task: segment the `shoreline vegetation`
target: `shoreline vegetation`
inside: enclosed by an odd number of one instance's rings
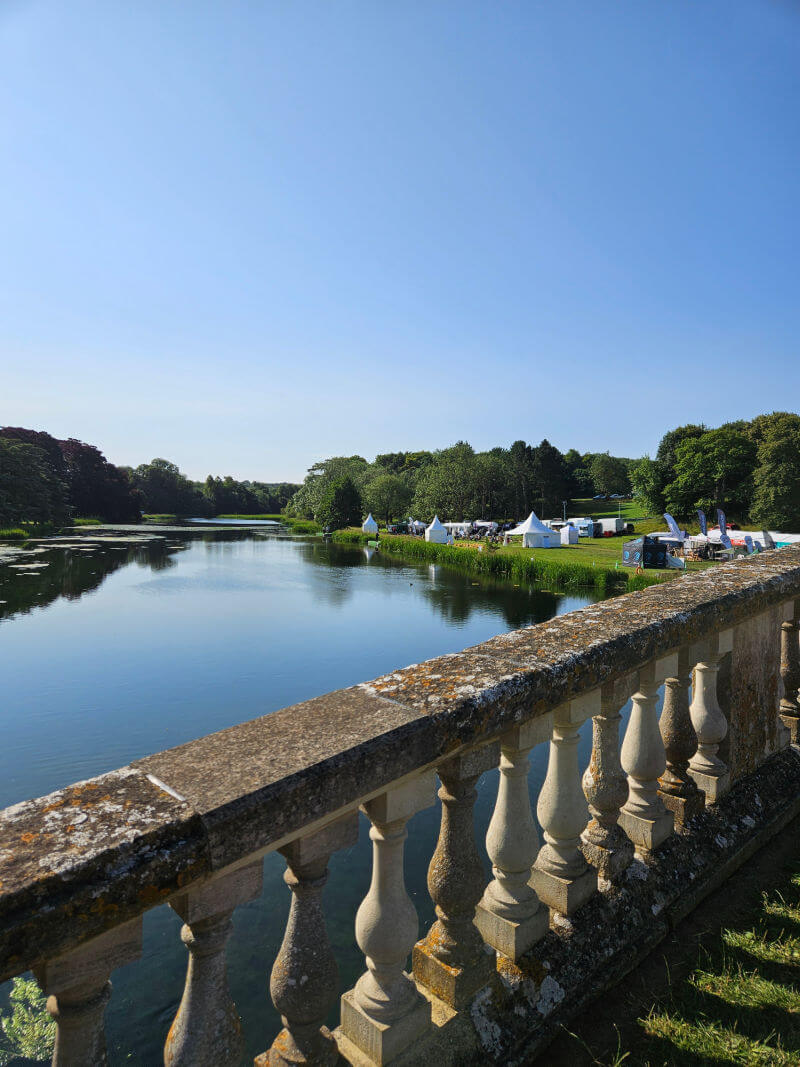
[[[485,543],[481,552],[474,543],[458,542],[452,546],[427,542],[418,537],[384,534],[379,537],[380,551],[418,561],[434,563],[467,572],[516,582],[537,583],[553,590],[563,591],[580,588],[592,588],[598,595],[634,591],[673,580],[673,576],[665,572],[636,573],[630,570],[611,566],[594,558],[589,553],[582,559],[553,558],[555,553],[575,552],[576,548],[539,550],[510,546],[489,550]],[[355,529],[334,531],[330,538],[337,544],[364,545],[376,539]]]

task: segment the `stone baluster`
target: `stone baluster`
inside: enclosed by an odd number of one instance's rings
[[[197,1064],[212,1063],[217,1067],[237,1067],[245,1050],[240,1020],[228,990],[225,951],[232,928],[232,915],[236,907],[259,896],[262,886],[263,861],[221,874],[169,901],[171,907],[185,922],[180,935],[189,952],[187,975],[181,1002],[165,1043],[164,1060],[166,1067],[190,1067]]]
[[[473,812],[476,795],[475,784],[483,772],[498,766],[500,742],[475,749],[447,760],[437,768],[441,783],[442,816],[438,841],[428,872],[428,889],[436,907],[437,919],[424,939],[416,944],[413,951],[413,969],[416,979],[453,1008],[460,1009],[488,982],[493,970],[493,963],[484,948],[483,940],[474,923],[476,908],[485,887],[484,869],[476,847]]]
[[[629,796],[620,813],[619,823],[640,853],[656,849],[673,831],[673,813],[666,809],[658,791],[658,779],[666,769],[666,754],[660,729],[657,709],[659,684],[667,677],[675,677],[678,670],[678,655],[675,653],[646,665],[638,673],[638,687],[632,698],[633,706],[621,751],[621,764],[628,776]]]
[[[587,826],[588,809],[581,785],[577,750],[580,727],[588,717],[598,714],[600,710],[600,690],[591,693],[561,705],[555,710],[547,773],[538,801],[537,813],[544,832],[545,843],[540,851],[533,869],[531,883],[541,900],[553,910],[566,915],[572,915],[597,889],[598,873],[588,865],[581,849],[581,835]]]
[[[46,962],[36,972],[36,978],[47,997],[47,1010],[57,1024],[55,1047],[52,1062],[55,1067],[82,1067],[90,1064],[94,1067],[104,1067],[108,1063],[104,1027],[104,1012],[111,994],[110,973],[114,970],[139,958],[142,944],[142,920],[138,917],[97,937],[73,951]]]
[[[279,850],[288,861],[284,879],[293,894],[283,941],[271,972],[270,995],[282,1019],[283,1028],[268,1051],[255,1058],[255,1067],[284,1067],[303,1064],[325,1065],[337,1063],[338,1055],[336,1044],[324,1021],[338,994],[338,968],[329,942],[321,900],[322,890],[327,880],[329,856],[335,851],[355,845],[358,838],[358,815],[354,811],[326,827],[293,841]]]
[[[593,744],[591,758],[582,782],[591,818],[582,836],[582,852],[598,873],[603,882],[616,883],[633,860],[634,852],[633,844],[618,824],[620,810],[628,798],[628,782],[620,761],[619,725],[621,720],[621,709],[627,702],[636,687],[636,674],[603,685],[601,690],[600,711],[593,718]]]
[[[406,825],[411,816],[435,803],[435,775],[429,771],[390,790],[365,804],[362,809],[372,823],[370,837],[373,843],[373,868],[370,888],[358,910],[355,927],[357,943],[366,956],[367,969],[353,988],[342,996],[340,1034],[376,1064],[386,1064],[432,1027],[430,1002],[418,992],[413,980],[405,971],[405,966],[418,935],[418,916],[405,888],[403,854],[407,834]]]
[[[549,741],[554,718],[548,713],[506,733],[501,739],[500,771],[497,799],[486,837],[487,852],[492,862],[494,876],[485,891],[476,911],[476,922],[485,942],[510,959],[516,960],[548,931],[549,915],[530,884],[532,868],[539,851],[539,841],[530,801],[528,782],[529,761],[528,754],[535,745]]]
[[[800,745],[800,598],[788,606],[781,627],[781,677],[783,685],[783,695],[780,702],[780,717],[785,727],[789,730],[790,742],[795,745]]]
[[[733,648],[733,630],[728,630],[695,645],[692,654],[696,661],[694,677],[694,694],[690,709],[691,718],[698,740],[698,747],[689,764],[689,773],[705,795],[707,803],[713,804],[728,791],[730,784],[730,774],[726,765],[718,756],[718,749],[727,732],[727,722],[717,700],[717,678],[720,659]]]
[[[688,771],[689,763],[696,753],[698,744],[696,733],[691,719],[689,693],[692,681],[692,664],[689,647],[679,649],[676,675],[665,678],[665,690],[663,707],[660,719],[660,729],[665,748],[666,768],[659,780],[659,792],[665,807],[673,813],[675,825],[682,828],[704,809],[705,797]]]

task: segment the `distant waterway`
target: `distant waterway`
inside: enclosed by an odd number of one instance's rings
[[[369,548],[341,546],[317,538],[300,539],[261,529],[236,529],[241,520],[227,520],[228,530],[198,530],[134,544],[101,542],[40,550],[0,561],[0,672],[1,687],[0,807],[50,791],[199,736],[436,655],[457,651],[505,631],[542,621],[595,600],[486,580],[428,564],[411,564]],[[160,1063],[160,1049],[182,992],[187,953],[179,939],[180,920],[165,906],[146,915],[143,960],[116,973],[108,1020],[112,1062],[147,1065]],[[263,898],[237,910],[229,952],[231,987],[245,1026],[250,1056],[265,1049],[281,1025],[267,995],[268,975],[282,938],[289,900],[279,855],[266,859]],[[344,990],[364,968],[353,936],[353,919],[369,884],[370,850],[364,824],[358,846],[333,858],[325,900]],[[439,826],[438,805],[411,820],[406,863],[408,885],[424,930],[434,918],[424,879]],[[497,771],[482,778],[475,817],[479,838],[484,837],[496,792]],[[530,785],[535,798],[545,773],[546,745],[535,751]],[[589,759],[586,727],[581,750],[584,763]],[[18,569],[20,559],[45,566]]]

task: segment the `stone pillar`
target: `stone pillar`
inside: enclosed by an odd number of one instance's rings
[[[547,774],[539,796],[537,814],[544,831],[545,844],[540,851],[533,869],[531,883],[541,900],[556,912],[571,916],[597,889],[597,872],[587,864],[581,849],[581,835],[587,825],[589,811],[582,791],[577,756],[579,728],[586,719],[600,712],[600,690],[591,693],[559,706],[555,711]]]
[[[270,995],[282,1019],[283,1028],[268,1051],[255,1058],[255,1067],[285,1067],[302,1064],[327,1065],[337,1063],[338,1051],[334,1040],[324,1021],[338,994],[338,968],[328,939],[321,898],[323,888],[327,880],[329,856],[335,851],[356,845],[358,837],[358,814],[354,811],[324,828],[297,839],[280,849],[288,862],[284,878],[292,893],[291,907],[282,944],[272,970],[270,981]]]
[[[697,659],[694,677],[694,694],[690,709],[691,718],[698,740],[698,749],[689,764],[689,773],[706,797],[706,803],[713,804],[727,792],[730,786],[730,774],[727,766],[717,755],[718,749],[727,732],[727,722],[717,700],[717,677],[720,658],[733,649],[733,630],[727,630],[695,646],[691,655]]]
[[[628,782],[620,762],[619,724],[621,720],[621,710],[636,687],[636,673],[604,685],[601,690],[600,711],[593,718],[593,743],[591,759],[582,781],[591,819],[582,835],[582,853],[597,871],[602,881],[616,883],[631,863],[634,855],[634,845],[618,824],[620,810],[628,797]]]
[[[666,754],[666,768],[659,780],[659,792],[665,807],[673,813],[676,827],[683,827],[704,809],[705,797],[688,771],[689,761],[695,756],[698,744],[697,737],[690,715],[689,691],[692,683],[692,666],[689,647],[679,649],[676,675],[665,678],[665,693],[660,728]]]
[[[494,878],[488,885],[478,906],[475,920],[485,942],[510,959],[516,960],[548,931],[550,914],[542,905],[530,883],[532,867],[539,851],[539,841],[530,801],[528,782],[529,752],[536,745],[550,740],[554,716],[548,714],[534,719],[522,726],[516,727],[501,738],[500,773],[497,800],[486,838],[486,848],[493,865]]]
[[[781,627],[781,677],[783,685],[783,695],[780,702],[780,716],[784,726],[788,729],[791,744],[800,745],[800,598],[788,606]]]
[[[238,1067],[245,1049],[240,1020],[228,990],[225,951],[232,928],[232,915],[236,907],[258,896],[261,892],[263,861],[222,873],[170,901],[171,908],[185,921],[180,935],[189,952],[188,970],[181,1003],[165,1043],[164,1060],[166,1067],[187,1067],[202,1063],[214,1063],[216,1067]]]
[[[73,951],[46,962],[36,972],[37,981],[47,997],[47,1010],[57,1023],[56,1040],[52,1063],[56,1067],[82,1067],[90,1064],[94,1067],[104,1067],[108,1064],[104,1028],[104,1012],[111,994],[110,974],[114,969],[139,959],[142,942],[142,921],[140,916],[97,937]]]
[[[370,837],[373,843],[373,869],[371,885],[356,915],[356,939],[366,958],[367,969],[353,988],[342,996],[340,1033],[378,1065],[387,1063],[432,1027],[430,1002],[418,992],[413,980],[405,971],[405,964],[418,936],[418,916],[405,888],[403,861],[404,845],[407,835],[406,824],[413,814],[435,804],[435,775],[427,772],[366,803],[362,809],[372,822]]]
[[[666,769],[666,756],[657,713],[658,687],[666,677],[675,677],[678,670],[678,657],[676,653],[648,664],[639,671],[637,691],[632,695],[633,707],[621,751],[621,764],[628,775],[629,797],[620,814],[619,823],[639,851],[649,851],[658,847],[673,831],[673,814],[665,808],[658,791],[658,779]]]
[[[494,969],[493,961],[484,949],[483,939],[474,923],[476,907],[483,893],[485,882],[483,867],[476,847],[473,812],[478,778],[486,771],[497,766],[499,755],[499,741],[453,757],[437,767],[441,783],[442,817],[439,838],[428,872],[428,889],[436,907],[437,919],[425,939],[416,944],[413,951],[413,970],[416,979],[453,1008],[459,1009],[467,1004],[475,993],[488,982]]]

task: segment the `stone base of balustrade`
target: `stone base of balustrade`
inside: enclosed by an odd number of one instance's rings
[[[620,811],[619,824],[633,843],[637,851],[644,851],[649,852],[655,850],[669,838],[674,829],[674,819],[673,812],[666,810],[651,820],[628,811],[624,808]]]
[[[324,1026],[319,1029],[319,1039],[312,1053],[307,1058],[298,1048],[285,1029],[280,1032],[270,1049],[254,1058],[253,1067],[301,1067],[312,1064],[316,1067],[332,1067],[339,1062],[339,1057],[336,1042],[332,1033]]]
[[[380,1023],[369,1017],[356,1002],[354,990],[350,990],[341,997],[341,1023],[336,1035],[340,1048],[343,1040],[359,1049],[367,1058],[367,1062],[381,1067],[395,1060],[399,1054],[431,1030],[431,1005],[425,997],[420,995],[418,1000],[404,1016],[390,1023]]]
[[[572,879],[562,878],[534,866],[530,882],[542,902],[552,910],[568,916],[572,915],[591,898],[598,888],[598,874],[594,868],[590,867],[583,873]]]
[[[465,1007],[479,990],[488,983],[494,972],[495,955],[490,949],[477,955],[469,967],[452,967],[440,961],[433,953],[426,940],[421,940],[414,947],[412,956],[414,977],[418,982],[451,1007],[458,1009]]]
[[[699,791],[687,797],[675,795],[659,791],[659,795],[664,805],[673,815],[676,829],[683,829],[693,818],[702,813],[705,807],[705,795]]]
[[[532,916],[518,922],[498,915],[480,902],[476,910],[475,923],[486,944],[491,946],[499,952],[511,959],[516,960],[546,934],[549,928],[549,913],[546,907],[540,907]]]
[[[597,872],[600,879],[609,883],[617,883],[630,865],[634,857],[634,845],[623,831],[617,826],[618,837],[616,833],[614,843],[609,847],[594,841],[588,836],[583,837],[580,845],[581,851],[586,859]]]
[[[782,712],[780,715],[781,720],[789,732],[789,743],[796,746],[800,744],[800,717]]]
[[[731,783],[730,772],[726,771],[719,775],[713,775],[690,768],[688,772],[704,795],[707,804],[714,804],[729,791]]]

